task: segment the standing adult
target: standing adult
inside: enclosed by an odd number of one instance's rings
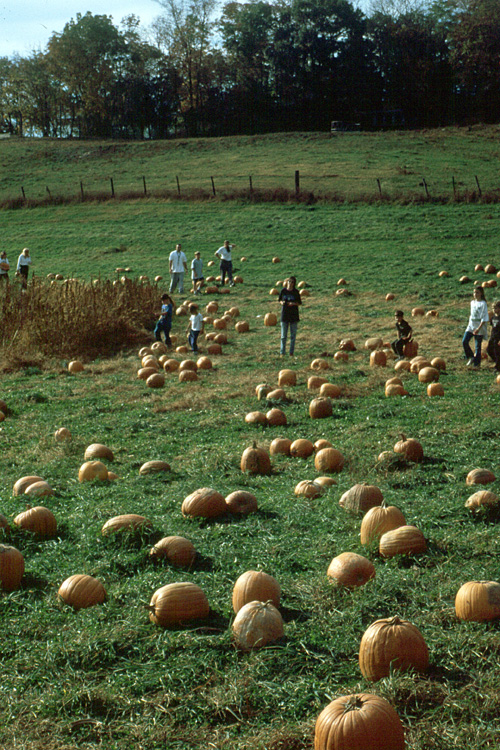
[[[489,317],[487,305],[485,298],[484,289],[480,286],[475,286],[473,294],[473,298],[470,304],[470,315],[467,327],[463,337],[462,343],[468,366],[476,369],[480,367],[481,361],[481,345],[483,340],[487,335],[487,325],[489,321]],[[475,340],[475,353],[473,354],[469,343],[473,336]]]
[[[9,278],[8,273],[9,275],[10,265],[8,260],[6,251],[2,251],[0,254],[0,282],[8,282]]]
[[[226,274],[228,276],[230,287],[234,286],[234,282],[232,272],[232,258],[231,253],[232,249],[236,247],[236,245],[232,244],[226,239],[223,244],[219,249],[215,251],[214,255],[220,258],[221,286],[225,285]]]
[[[17,264],[16,273],[20,278],[21,284],[23,289],[27,289],[28,274],[30,265],[33,263],[31,258],[29,248],[24,248],[22,252],[19,256]]]
[[[290,347],[289,352],[291,357],[294,353],[296,336],[299,319],[299,306],[302,302],[299,291],[296,288],[296,278],[293,276],[285,280],[285,284],[280,293],[279,297],[279,301],[282,307],[281,314],[281,341],[280,354],[283,356],[286,352],[286,346],[288,331],[290,332]]]
[[[179,293],[182,294],[184,290],[183,288],[184,280],[184,273],[188,271],[187,260],[186,256],[182,250],[181,244],[176,244],[176,249],[170,253],[169,260],[169,272],[171,277],[171,281],[169,291],[171,293],[175,290],[178,285],[179,288]]]

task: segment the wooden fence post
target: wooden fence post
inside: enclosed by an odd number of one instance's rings
[[[80,181],[80,185],[81,199],[84,200],[84,192],[83,183],[84,182]]]
[[[454,176],[452,176],[452,183],[454,199],[456,199],[457,196],[456,191],[456,185]]]
[[[427,198],[431,197],[429,195],[428,187],[425,179],[423,176],[422,180],[422,184],[424,187]]]
[[[147,193],[146,180],[144,175],[142,179],[143,181],[143,185],[144,195],[147,196]]]
[[[478,189],[478,193],[481,198],[482,194],[482,193],[479,181],[477,176],[476,174],[475,179]]]
[[[253,177],[249,176],[249,186],[250,194],[253,194],[253,189],[252,178]]]
[[[214,181],[213,175],[212,177],[211,175],[212,191],[212,192],[215,197],[216,193]]]
[[[26,200],[26,198],[25,191],[23,186],[21,186],[21,190],[22,194],[24,200]]]
[[[52,199],[51,193],[49,188],[50,187],[46,186],[46,191],[50,199]]]
[[[300,192],[300,175],[299,170],[295,170],[295,192],[296,196],[298,196]]]
[[[111,195],[111,197],[115,197],[114,184],[112,176],[110,179]]]
[[[177,190],[179,197],[181,194],[181,192],[179,180],[178,176],[176,176]]]
[[[377,183],[378,187],[379,193],[380,198],[382,198],[382,192],[381,183],[379,178],[376,178]]]

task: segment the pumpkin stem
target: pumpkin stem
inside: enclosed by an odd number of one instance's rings
[[[399,616],[394,616],[389,622],[388,624],[392,626],[393,625],[397,625],[401,624],[402,621]]]
[[[361,710],[364,704],[361,696],[357,695],[352,695],[349,699],[344,705],[344,709],[343,713],[347,713],[354,710]]]

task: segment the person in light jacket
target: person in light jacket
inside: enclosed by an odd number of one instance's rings
[[[481,347],[483,339],[487,337],[487,326],[489,319],[487,304],[485,299],[484,290],[481,286],[474,287],[473,298],[470,304],[470,315],[468,323],[462,342],[465,356],[467,360],[467,366],[476,369],[480,367],[481,361]],[[473,336],[475,340],[475,352],[473,353],[469,343]]]
[[[27,285],[29,268],[32,262],[29,249],[25,247],[22,252],[19,256],[16,269],[16,275],[20,277],[22,288],[26,289]]]

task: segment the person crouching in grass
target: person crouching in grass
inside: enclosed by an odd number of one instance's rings
[[[391,343],[391,348],[397,356],[397,361],[403,359],[404,355],[404,350],[405,344],[410,342],[412,338],[412,328],[404,318],[404,314],[402,310],[398,310],[395,312],[396,330],[397,328],[398,337],[395,341]]]

